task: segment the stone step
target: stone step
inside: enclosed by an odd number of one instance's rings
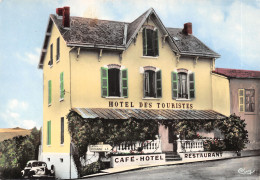
[[[173,161],[181,161],[183,159],[179,157],[177,158],[166,158],[166,162]]]
[[[181,156],[177,155],[167,155],[164,157],[169,158],[177,158]]]

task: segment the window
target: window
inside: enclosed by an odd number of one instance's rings
[[[48,65],[52,66],[53,64],[53,44],[51,44],[50,47],[50,60],[48,64]]]
[[[144,97],[161,98],[162,96],[162,92],[161,75],[161,70],[157,71],[154,70],[157,68],[152,69],[152,68],[147,69],[146,67],[144,73]]]
[[[60,100],[63,100],[64,98],[64,74],[62,71],[60,74]]]
[[[254,112],[255,110],[255,90],[253,89],[240,89],[238,90],[239,106],[239,111],[242,112]]]
[[[148,27],[143,28],[143,56],[158,56],[159,54],[159,50],[158,33],[158,29],[154,29],[154,28],[150,26],[146,26]]]
[[[60,55],[60,39],[58,36],[57,40],[57,44],[56,49],[57,47],[56,52],[56,61],[59,61]]]
[[[51,101],[52,99],[51,95],[52,91],[52,83],[50,79],[48,82],[48,105],[51,105]]]
[[[101,91],[102,97],[109,97],[107,96],[114,97],[128,97],[128,73],[127,69],[124,69],[120,70],[120,66],[118,65],[108,65],[108,68],[101,67]]]
[[[51,143],[51,121],[48,121],[47,124],[47,145],[50,145]]]
[[[173,99],[184,99],[195,98],[195,80],[194,73],[188,73],[188,71],[184,69],[181,69],[177,71],[179,72],[172,72],[172,95]]]
[[[64,144],[64,117],[61,117],[61,144]]]

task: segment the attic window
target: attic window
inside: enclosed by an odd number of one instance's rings
[[[174,40],[179,41],[179,38],[177,37],[173,37]]]
[[[158,40],[158,29],[153,29],[146,27],[144,28],[143,29],[143,56],[158,56],[159,54],[159,50],[158,50],[159,45]]]

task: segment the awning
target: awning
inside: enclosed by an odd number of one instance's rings
[[[222,119],[226,118],[226,116],[215,111],[211,110],[192,110],[160,109],[120,109],[98,108],[72,108],[72,110],[73,110],[79,114],[82,118],[89,119],[127,119],[132,118],[137,119],[158,120],[211,120]]]

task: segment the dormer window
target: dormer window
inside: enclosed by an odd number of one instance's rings
[[[154,26],[145,26],[143,29],[143,56],[152,56],[154,57],[159,56],[159,50],[158,33],[158,29],[153,27]]]
[[[111,64],[106,67],[102,67],[101,70],[101,93],[102,97],[128,97],[128,74],[127,69],[122,69],[120,65],[112,64]]]
[[[172,72],[172,95],[173,99],[188,99],[195,98],[195,82],[194,73],[189,71],[185,69],[178,69],[177,72]]]

